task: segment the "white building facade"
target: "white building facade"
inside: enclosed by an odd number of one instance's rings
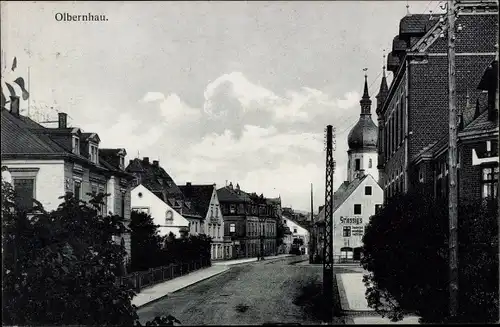
[[[182,236],[181,230],[189,230],[189,221],[157,196],[154,194],[141,184],[131,190],[131,204],[132,210],[149,214],[153,218],[154,224],[159,225],[159,235],[166,236],[171,232],[178,238]]]

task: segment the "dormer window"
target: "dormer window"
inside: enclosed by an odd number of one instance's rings
[[[89,142],[89,147],[90,161],[96,164],[98,164],[98,147],[96,144],[90,143]]]
[[[72,152],[75,154],[80,154],[80,140],[78,136],[73,136],[72,139]]]

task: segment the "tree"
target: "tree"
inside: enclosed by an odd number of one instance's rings
[[[161,254],[163,240],[158,233],[158,225],[155,225],[151,216],[145,213],[134,211],[131,212],[131,222],[129,226],[131,233],[131,267],[132,271],[142,271],[157,267],[162,265]]]
[[[277,220],[276,235],[276,246],[278,247],[284,243],[283,238],[284,240],[286,230],[286,226],[283,222],[282,219],[278,218]]]
[[[57,210],[47,213],[36,199],[38,213],[32,216],[18,210],[14,202],[14,192],[11,185],[2,180],[2,232],[3,278],[2,289],[3,297],[2,316],[3,324],[12,325],[133,325],[140,325],[135,307],[131,301],[136,292],[129,286],[116,284],[117,275],[125,255],[124,247],[112,240],[112,235],[119,235],[125,231],[121,216],[102,216],[99,212],[99,205],[105,195],[101,194],[95,197],[88,203],[76,200],[71,194],[66,195]],[[175,320],[168,317],[159,317],[149,325],[174,324]]]
[[[387,316],[394,321],[401,320],[405,314],[410,312],[421,317],[422,322],[443,323],[448,315],[448,212],[446,199],[436,200],[425,194],[418,192],[396,197],[371,218],[363,238],[363,252],[362,265],[369,273],[364,276],[368,304],[383,316]],[[498,279],[498,239],[495,209],[485,203],[483,206],[462,204],[459,208],[459,226],[460,316],[458,320],[462,322],[486,322],[495,321],[498,315],[497,287]]]

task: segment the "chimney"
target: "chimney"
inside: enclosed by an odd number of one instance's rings
[[[129,165],[133,163],[133,160],[129,160]]]
[[[239,191],[240,191],[240,187],[238,182],[236,185],[236,190]]]
[[[149,157],[143,157],[143,161],[145,164],[149,164]]]
[[[19,111],[19,107],[20,103],[19,102],[20,100],[19,96],[10,96],[11,102],[10,110],[11,114],[16,115],[14,116],[19,117],[20,113]]]
[[[67,114],[65,113],[58,113],[58,128],[63,129],[67,128]]]
[[[153,166],[158,167],[159,165],[159,161],[157,160],[153,160]]]
[[[192,183],[191,182],[186,182],[186,186],[190,186],[188,187],[192,186]]]
[[[233,185],[231,181],[229,184],[229,189],[233,190]]]

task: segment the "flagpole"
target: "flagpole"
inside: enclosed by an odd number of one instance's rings
[[[32,94],[30,83],[30,66],[28,66],[28,89],[31,94]],[[28,99],[28,104],[27,117],[30,117],[30,102],[31,96],[29,96]]]

